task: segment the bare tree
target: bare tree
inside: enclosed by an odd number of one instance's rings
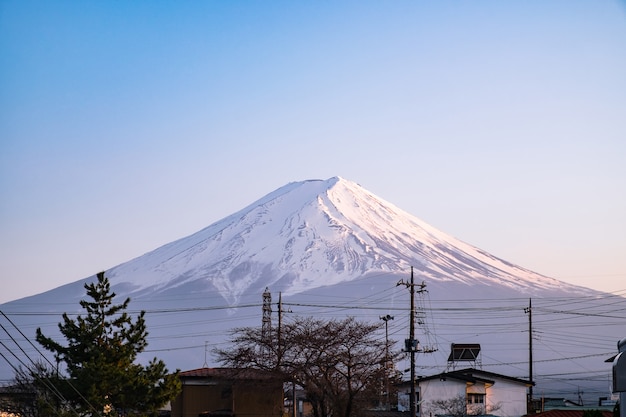
[[[379,336],[380,324],[370,324],[356,321],[353,317],[342,320],[323,320],[311,318],[302,318],[278,328],[269,336],[256,328],[243,328],[233,331],[231,339],[232,349],[215,350],[220,362],[229,366],[258,368],[280,372],[304,388],[313,407],[314,417],[350,417],[355,415],[361,410],[371,405],[370,401],[378,397],[379,382],[385,375],[385,354],[386,342]]]
[[[466,397],[463,394],[449,399],[431,401],[431,406],[433,409],[441,411],[442,415],[457,417],[461,417],[481,415],[491,413],[498,410],[502,407],[502,403],[492,404],[468,404]]]
[[[35,362],[31,367],[27,368],[20,367],[16,371],[13,383],[8,389],[13,399],[4,409],[7,410],[9,405],[11,411],[20,416],[27,417],[50,416],[76,416],[76,413],[67,404],[59,388],[62,385],[57,373],[54,369],[42,362]]]

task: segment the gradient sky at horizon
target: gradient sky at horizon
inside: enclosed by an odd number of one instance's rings
[[[609,292],[626,292],[626,4],[619,1],[412,1],[270,2],[164,1],[104,2],[4,0],[0,10],[0,303],[39,293],[107,269],[208,226],[288,182],[337,176],[349,179],[439,229],[510,262],[567,282]]]

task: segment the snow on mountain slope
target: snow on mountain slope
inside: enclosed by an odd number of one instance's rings
[[[285,294],[294,294],[314,288],[352,280],[368,273],[406,271],[412,264],[426,280],[502,285],[530,293],[539,289],[558,289],[568,285],[506,262],[435,229],[417,218],[372,194],[355,183],[338,177],[326,180],[312,180],[287,184],[241,210],[192,235],[164,246],[108,271],[111,282],[129,284],[137,292],[158,292],[195,282],[197,289],[204,285],[207,291],[217,290],[228,302],[234,305],[249,288],[279,284]]]

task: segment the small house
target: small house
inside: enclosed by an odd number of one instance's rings
[[[419,378],[416,381],[416,408],[417,414],[423,417],[429,417],[451,415],[490,415],[506,417],[519,417],[525,415],[527,411],[527,389],[533,384],[529,381],[473,368],[467,368]],[[399,410],[408,409],[408,403],[410,395],[410,383],[404,383],[399,393]]]
[[[283,411],[283,379],[277,374],[256,369],[216,368],[202,368],[179,373],[182,384],[182,391],[171,404],[171,417],[212,417],[216,416],[227,417],[239,416],[252,417],[275,417],[281,415]]]

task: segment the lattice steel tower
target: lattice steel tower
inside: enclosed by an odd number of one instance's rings
[[[272,309],[271,305],[272,303],[271,298],[271,294],[267,286],[263,294],[263,304],[262,311],[263,309],[262,324],[262,337],[265,339],[271,337],[271,329]]]

